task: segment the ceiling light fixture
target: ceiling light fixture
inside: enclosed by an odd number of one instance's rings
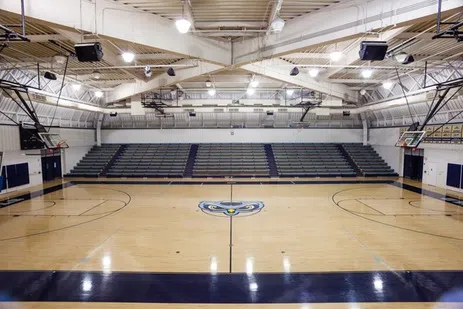
[[[382,85],[384,87],[382,88],[388,89],[388,90],[392,88],[393,84],[390,80],[386,80],[388,81],[384,81]]]
[[[216,94],[216,89],[214,88],[212,88],[208,90],[208,94],[211,96],[215,96]]]
[[[259,81],[255,79],[250,82],[250,86],[254,88],[258,87],[259,83]]]
[[[330,53],[330,57],[331,61],[336,62],[338,62],[343,57],[343,53],[339,51],[335,51]]]
[[[205,84],[206,82],[206,87],[210,88],[212,86],[212,82],[210,80],[206,80]]]
[[[93,71],[93,78],[95,79],[99,79],[101,78],[101,74],[98,70],[94,70],[96,71]]]
[[[188,32],[191,26],[191,22],[186,19],[184,13],[184,8],[185,4],[183,0],[182,3],[182,18],[177,20],[176,20],[175,24],[177,28],[178,31],[182,34],[184,34]]]
[[[319,69],[315,68],[313,68],[309,70],[309,76],[313,78],[316,78],[314,77],[318,76],[319,72]]]
[[[104,96],[102,95],[104,95],[102,91],[95,91],[95,97],[100,98]]]
[[[400,53],[394,55],[395,60],[399,63],[402,64],[406,65],[407,64],[413,63],[415,60],[413,56],[414,55],[410,55],[404,52],[400,52]]]
[[[146,67],[145,65],[144,72],[145,76],[148,78],[150,78],[152,75],[152,71],[150,66],[148,64]]]
[[[294,93],[294,89],[288,89],[287,88],[286,93],[288,96],[292,96]]]
[[[81,84],[74,83],[72,86],[72,88],[76,91],[80,90],[82,86]]]
[[[251,96],[255,94],[255,89],[253,88],[248,88],[246,92],[248,96]]]
[[[373,74],[373,70],[369,69],[365,69],[361,71],[361,76],[364,78],[371,78]]]
[[[285,25],[285,22],[281,17],[277,16],[276,17],[271,23],[271,29],[274,33],[278,33],[282,32],[283,29]]]
[[[124,52],[122,55],[123,60],[127,63],[128,63],[132,62],[135,58],[135,54],[130,52]]]

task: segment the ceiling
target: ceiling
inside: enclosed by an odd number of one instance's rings
[[[310,0],[247,1],[241,0],[224,1],[206,0],[114,0],[108,9],[143,13],[142,22],[152,23],[167,31],[158,38],[137,37],[133,30],[119,34],[123,29],[116,28],[96,33],[85,29],[80,30],[48,20],[42,20],[25,16],[25,34],[32,42],[8,42],[0,53],[0,66],[4,69],[34,70],[38,63],[42,72],[49,71],[57,73],[59,83],[65,71],[65,63],[57,61],[56,56],[68,55],[74,51],[74,44],[81,42],[98,41],[103,45],[104,56],[101,62],[81,62],[70,56],[66,74],[66,87],[78,83],[85,88],[80,92],[66,91],[67,98],[81,103],[86,100],[103,108],[120,107],[130,108],[133,95],[162,89],[180,91],[179,100],[188,105],[188,100],[202,100],[204,107],[217,104],[207,100],[253,99],[256,106],[270,104],[294,105],[304,100],[298,91],[288,97],[285,91],[303,89],[320,93],[323,100],[340,100],[344,109],[396,99],[406,93],[412,94],[423,90],[425,65],[428,71],[427,82],[463,77],[463,43],[453,39],[431,39],[436,32],[436,15],[419,16],[400,23],[381,21],[382,26],[364,30],[356,28],[357,33],[325,39],[324,32],[316,27],[328,27],[329,23],[315,26],[312,35],[305,34],[320,16],[338,16],[355,5],[358,1]],[[361,61],[358,55],[360,42],[366,40],[385,40],[390,49],[402,46],[399,50],[414,56],[416,62],[406,65],[399,64],[393,56],[377,62]],[[211,61],[207,54],[216,48],[234,55],[243,44],[262,51],[275,50],[270,58],[256,52],[257,60],[239,63],[235,60],[227,64]],[[398,118],[396,113],[403,112],[402,121],[409,111],[401,107],[389,107],[390,112],[370,110],[367,114],[373,125],[381,125]],[[15,11],[0,11],[0,25],[6,25],[14,31],[21,32],[21,17]],[[173,23],[183,15],[193,23],[189,34],[178,36]],[[461,8],[444,11],[441,18],[449,23],[461,21],[463,12]],[[279,15],[287,24],[281,35],[269,32],[270,22]],[[278,54],[278,48],[305,40],[308,42]],[[123,62],[122,55],[125,51],[135,54],[135,60],[130,63]],[[463,103],[458,94],[453,102],[452,110],[463,108]],[[315,120],[343,121],[337,116],[327,117],[317,114]],[[218,124],[220,116],[203,117],[202,124],[209,122]],[[245,92],[251,87],[251,81],[259,82],[254,95],[249,95]],[[343,120],[359,126],[359,115],[354,115]],[[278,125],[297,120],[298,116],[282,117]],[[97,90],[103,91],[106,97],[99,99],[91,94]],[[332,52],[341,52],[342,58],[335,61],[330,57]],[[175,69],[176,77],[171,78],[165,74],[168,68]],[[371,78],[363,78],[362,73],[366,69],[373,70]],[[296,78],[288,74],[296,66],[300,72]],[[148,78],[144,72],[146,65],[152,69],[152,75]],[[390,89],[384,89],[383,82],[388,80],[392,85]],[[2,78],[12,78],[13,74],[3,72]],[[213,87],[217,92],[212,96],[207,93]],[[241,117],[232,117],[239,125]],[[176,46],[186,46],[187,52]],[[183,122],[177,115],[177,125]],[[310,112],[307,120],[314,121]],[[95,72],[99,72],[100,78],[95,78]],[[417,106],[416,114],[422,113]],[[87,117],[86,110],[81,117]]]

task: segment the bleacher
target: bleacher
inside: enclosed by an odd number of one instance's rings
[[[94,146],[77,164],[70,172],[67,176],[80,177],[95,177],[100,176],[103,171],[107,165],[120,148],[120,144],[104,144],[101,146]]]
[[[365,146],[361,144],[344,144],[342,145],[353,161],[357,166],[363,176],[399,176],[379,155],[369,144]]]
[[[125,149],[109,169],[107,176],[110,177],[183,177],[184,172],[190,149],[190,144],[128,144]]]
[[[240,177],[270,177],[269,168],[264,148],[264,144],[200,144],[197,154],[193,170],[193,177],[223,177],[227,176]]]
[[[272,145],[279,176],[286,177],[321,177],[352,176],[356,175],[353,169],[339,150],[336,144],[308,144],[283,143]]]

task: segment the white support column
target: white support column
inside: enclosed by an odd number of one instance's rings
[[[177,30],[173,21],[164,18],[150,13],[128,7],[111,1],[101,0],[86,1],[78,0],[41,0],[39,4],[34,0],[25,0],[25,16],[72,29],[79,29],[102,36],[111,37],[148,46],[194,58],[199,58],[208,61],[227,65],[231,63],[231,49],[228,43],[195,36],[191,34],[180,34]],[[19,1],[1,0],[0,4],[1,10],[21,15],[21,7]]]
[[[272,79],[310,89],[338,98],[351,102],[357,102],[357,93],[351,90],[347,86],[340,84],[335,84],[327,82],[321,82],[309,77],[305,74],[301,73],[297,76],[290,76],[290,72],[291,68],[286,61],[278,59],[272,59],[245,65],[241,67],[248,71],[268,77]]]
[[[263,47],[259,38],[237,42],[233,44],[234,63],[239,64],[252,62],[260,59],[288,54],[300,51],[310,46],[345,40],[345,38],[361,35],[368,31],[409,22],[437,14],[437,8],[436,1],[422,0],[375,0],[351,4],[350,0],[345,4],[340,4],[333,9],[323,10],[317,13],[306,14],[287,22],[283,31],[279,34],[270,34],[266,43]],[[442,2],[442,12],[461,8],[462,0],[448,0]]]
[[[96,142],[97,146],[101,146],[102,143],[101,138],[101,131],[104,115],[103,113],[99,113],[97,117],[96,134]]]

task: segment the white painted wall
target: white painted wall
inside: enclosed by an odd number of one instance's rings
[[[62,139],[66,140],[70,147],[70,148],[64,150],[62,156],[62,166],[63,174],[69,173],[70,171],[82,158],[96,143],[95,129],[81,129],[55,128],[51,131],[54,133],[59,133]]]
[[[41,157],[38,150],[22,151],[20,147],[19,130],[17,126],[6,126],[0,125],[0,149],[3,153],[3,166],[14,164],[25,163],[29,163],[29,170],[30,184],[6,190],[0,193],[5,193],[23,189],[28,187],[42,184],[42,178]],[[71,147],[65,150],[62,156],[62,165],[63,173],[67,173],[89,150],[95,143],[95,130],[91,129],[80,129],[54,128],[50,132],[60,134],[62,139],[65,139]]]
[[[395,143],[397,142],[400,132],[400,128],[371,128],[369,131],[369,143],[384,160],[401,176],[403,176],[403,150],[399,147],[395,147]]]
[[[456,191],[463,192],[463,190],[452,187],[446,185],[447,175],[447,167],[448,163],[451,163],[463,165],[463,145],[445,144],[421,144],[420,147],[424,149],[423,183],[430,184],[436,183],[436,186]],[[434,162],[437,170],[437,181],[430,179],[429,174],[429,166]]]
[[[102,132],[102,142],[105,143],[267,143],[286,142],[290,143],[295,142],[332,142],[336,143],[349,142],[362,142],[362,129],[303,129],[299,131],[295,129],[195,129],[111,129],[107,130],[105,128]]]

